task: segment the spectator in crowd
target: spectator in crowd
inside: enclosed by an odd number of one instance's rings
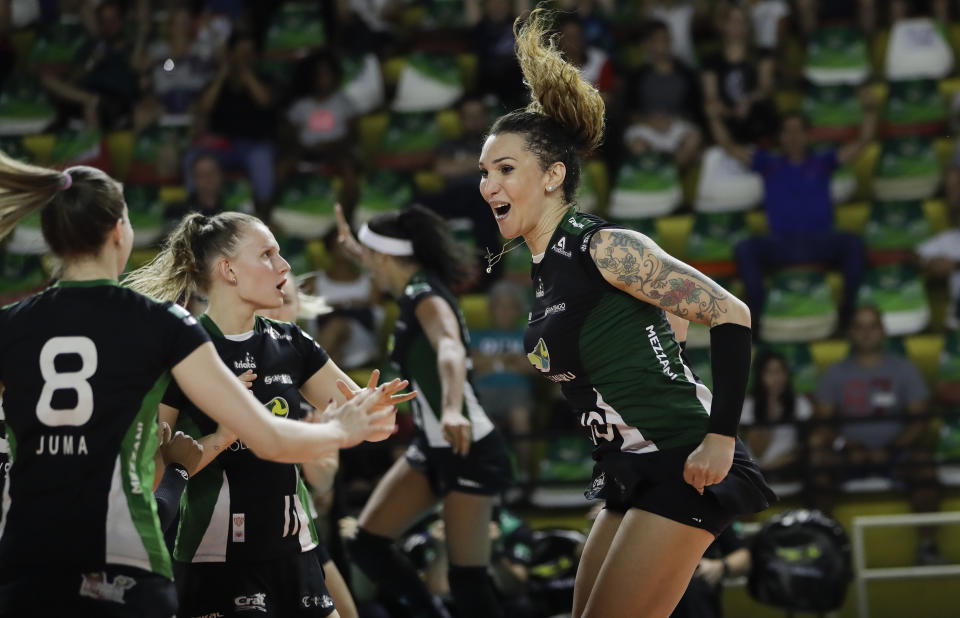
[[[500,280],[488,291],[488,309],[491,320],[491,327],[486,329],[474,329],[471,334],[471,350],[477,395],[491,419],[506,436],[524,436],[530,433],[532,426],[532,385],[530,377],[530,364],[526,360],[523,344],[523,328],[527,312],[527,303],[523,289],[511,280]],[[526,439],[513,442],[521,480],[531,472],[530,444]]]
[[[667,24],[670,30],[673,55],[691,67],[696,67],[698,63],[693,41],[693,34],[696,22],[709,14],[709,3],[705,0],[643,0],[640,4],[641,16],[648,19],[654,18]]]
[[[612,53],[615,45],[615,41],[611,19],[616,7],[614,0],[562,0],[558,5],[561,11],[575,11],[581,16],[584,38],[588,46],[596,47]]]
[[[850,163],[873,136],[876,124],[876,104],[868,95],[864,95],[865,114],[858,139],[833,150],[814,152],[808,150],[808,122],[802,114],[786,114],[781,120],[779,137],[781,153],[735,144],[723,123],[721,107],[715,103],[707,109],[712,131],[718,143],[730,155],[762,176],[764,185],[764,206],[770,231],[769,235],[751,237],[740,243],[735,250],[738,272],[745,285],[748,303],[754,318],[754,337],[758,336],[764,301],[763,269],[774,269],[797,263],[818,262],[841,267],[844,277],[844,296],[840,311],[840,326],[844,328],[852,314],[865,265],[864,244],[858,236],[837,232],[833,229],[833,208],[830,186],[833,172],[839,167]]]
[[[139,94],[139,76],[130,59],[142,54],[146,39],[146,25],[150,20],[148,0],[138,0],[138,28],[135,41],[131,43],[124,32],[123,13],[120,3],[111,0],[107,0],[96,6],[96,31],[78,51],[74,66],[63,77],[51,74],[44,75],[41,82],[53,95],[62,101],[82,108],[84,119],[88,126],[109,129],[123,128],[130,125]]]
[[[584,79],[598,89],[608,105],[611,103],[616,85],[616,77],[612,61],[604,50],[596,47],[588,46],[584,34],[584,24],[582,18],[576,13],[559,13],[554,25],[559,35],[557,40],[558,46],[567,61],[577,67]]]
[[[216,76],[198,101],[198,111],[204,116],[206,135],[199,139],[194,149],[185,159],[187,187],[192,190],[194,180],[191,173],[193,159],[202,152],[214,155],[226,170],[244,170],[251,179],[258,212],[263,216],[275,190],[275,146],[273,141],[275,128],[274,95],[268,80],[256,72],[255,65],[257,53],[255,42],[250,34],[237,30],[232,33],[227,45],[226,56]]]
[[[775,51],[784,42],[789,25],[788,18],[791,12],[790,4],[785,0],[756,0],[750,4],[750,13],[752,21],[754,36],[754,44],[758,49],[766,51]]]
[[[305,92],[290,105],[285,115],[286,125],[290,137],[284,140],[288,169],[304,164],[338,175],[342,183],[339,199],[349,216],[355,208],[359,194],[358,167],[352,153],[355,137],[355,115],[354,106],[343,90],[343,71],[338,56],[329,50],[320,50],[300,64],[296,84],[303,84]]]
[[[143,52],[134,57],[133,61],[138,71],[142,71],[152,87],[152,95],[143,102],[146,113],[153,117],[164,115],[178,116],[191,113],[193,105],[200,96],[216,69],[214,58],[217,51],[209,38],[202,40],[198,38],[194,15],[187,5],[176,5],[170,10],[166,28],[166,38],[154,40]]]
[[[877,5],[876,0],[797,0],[796,5],[797,21],[803,36],[810,37],[819,27],[840,23],[858,25],[868,35],[873,34],[877,25]]]
[[[911,420],[910,416],[927,413],[929,394],[919,370],[910,360],[884,349],[884,330],[880,312],[873,306],[857,308],[850,326],[849,336],[851,351],[847,358],[827,368],[822,376],[816,393],[818,418],[855,421],[821,426],[810,438],[816,464],[845,464],[859,474],[880,471],[906,483],[912,508],[916,512],[934,512],[939,510],[939,496],[935,473],[931,459],[926,443],[928,424],[923,420]],[[935,538],[936,527],[921,527],[917,558],[920,564],[931,564],[940,561]]]
[[[715,109],[736,141],[751,143],[770,136],[776,124],[776,111],[772,101],[775,72],[775,64],[772,56],[758,51],[753,45],[751,37],[750,18],[745,9],[736,5],[730,5],[722,22],[722,40],[720,50],[705,60],[702,72],[702,84],[705,106]]]
[[[946,318],[946,325],[953,330],[960,329],[960,147],[954,155],[954,166],[948,170],[946,178],[946,198],[951,220],[951,227],[926,240],[916,248],[916,252],[927,273],[933,277],[946,280],[949,292],[949,301]]]
[[[482,17],[473,29],[474,50],[478,59],[478,85],[481,92],[495,95],[502,106],[506,109],[512,109],[526,104],[527,96],[519,66],[515,58],[514,47],[513,23],[517,14],[510,0],[483,0],[483,8]]]
[[[194,159],[192,165],[193,188],[185,201],[172,204],[165,209],[164,216],[166,222],[172,226],[176,225],[183,217],[192,212],[197,212],[207,216],[212,216],[224,211],[223,176],[219,161],[214,157],[208,154],[202,154]]]
[[[625,139],[630,150],[636,154],[649,149],[671,154],[681,169],[697,160],[702,140],[700,132],[695,123],[700,111],[700,92],[695,74],[678,59],[672,55],[670,28],[662,21],[652,20],[647,24],[644,43],[646,60],[640,68],[627,82],[627,108],[631,123],[625,134]]]
[[[706,550],[695,571],[692,579],[679,603],[670,618],[723,618],[722,594],[724,580],[743,576],[749,573],[751,566],[751,555],[741,530],[740,522],[735,522],[724,530]]]
[[[745,440],[758,464],[769,478],[775,478],[778,473],[792,480],[798,477],[796,468],[803,446],[797,423],[807,421],[813,416],[813,406],[806,397],[794,393],[788,363],[782,355],[774,352],[766,352],[755,357],[752,392],[745,401],[741,419],[741,426],[744,430]]]

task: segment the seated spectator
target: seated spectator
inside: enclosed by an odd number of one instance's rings
[[[614,3],[607,0],[563,0],[558,3],[558,8],[563,11],[576,11],[581,18],[586,45],[599,48],[612,53],[616,44],[611,21],[611,17],[614,10]]]
[[[715,138],[727,153],[762,176],[764,185],[764,204],[770,235],[747,238],[735,248],[735,257],[739,274],[745,285],[748,303],[754,318],[754,335],[758,336],[764,301],[763,275],[765,269],[775,269],[794,264],[816,262],[841,267],[844,277],[844,296],[840,311],[841,329],[848,322],[855,304],[865,265],[864,244],[858,236],[834,231],[832,199],[830,189],[832,174],[839,167],[850,163],[870,140],[875,130],[877,116],[874,102],[868,99],[865,103],[869,108],[865,115],[859,138],[834,150],[810,152],[807,146],[808,123],[804,116],[794,113],[782,117],[779,139],[781,150],[779,154],[762,149],[736,145],[724,126],[719,106],[708,107],[711,128]]]
[[[827,368],[822,376],[816,393],[818,417],[822,419],[848,419],[854,421],[822,426],[810,437],[814,464],[845,464],[847,471],[861,475],[879,472],[905,483],[913,512],[934,512],[939,510],[940,502],[934,467],[915,464],[932,461],[925,442],[928,426],[926,420],[911,421],[909,416],[926,413],[929,394],[919,370],[910,360],[883,349],[884,331],[880,313],[875,307],[866,306],[856,309],[849,331],[851,350],[847,358]],[[917,558],[920,564],[931,564],[939,561],[934,527],[921,527]],[[817,482],[821,487],[817,493],[829,500],[830,493],[821,477]],[[840,479],[834,474],[833,485]]]
[[[96,32],[78,51],[74,67],[63,77],[50,74],[43,76],[42,83],[54,96],[65,102],[82,108],[84,119],[88,126],[109,129],[125,128],[131,124],[133,111],[139,95],[139,76],[130,59],[141,54],[146,38],[146,25],[149,21],[149,3],[145,0],[138,0],[138,29],[135,42],[131,43],[124,32],[123,15],[120,3],[110,0],[106,0],[96,7]]]
[[[785,0],[759,0],[752,3],[750,9],[754,35],[754,43],[759,50],[774,51],[784,42],[786,33],[788,29],[788,20],[791,10],[790,4]]]
[[[495,95],[505,109],[512,109],[525,105],[529,97],[525,88],[521,71],[515,57],[514,48],[513,22],[517,14],[510,0],[483,0],[483,15],[473,28],[474,51],[478,59],[478,86],[481,93]]]
[[[627,107],[631,125],[624,136],[629,149],[636,154],[649,149],[668,153],[674,156],[678,166],[682,168],[694,162],[698,156],[702,140],[700,132],[695,123],[700,107],[700,94],[695,74],[671,53],[670,30],[663,21],[653,20],[647,24],[645,40],[646,61],[627,82]]]
[[[330,313],[319,317],[315,326],[311,325],[310,332],[315,332],[316,339],[339,367],[349,369],[366,366],[376,358],[377,350],[376,336],[378,317],[375,308],[379,300],[370,274],[357,268],[354,263],[346,254],[341,243],[337,242],[337,231],[335,227],[323,237],[327,257],[324,268],[313,273],[307,286],[312,294],[322,297],[334,310]]]
[[[694,67],[698,64],[693,38],[695,22],[708,14],[708,3],[703,0],[646,0],[641,3],[642,16],[647,19],[654,18],[667,24],[670,30],[673,55],[678,58],[689,66]]]
[[[759,466],[772,476],[789,476],[792,480],[799,477],[796,467],[802,450],[802,441],[797,423],[809,420],[813,415],[813,406],[806,397],[794,394],[789,368],[786,359],[778,353],[764,353],[755,358],[752,393],[745,400],[741,418],[741,426],[744,430],[745,440]]]
[[[776,124],[776,111],[772,101],[775,69],[774,60],[769,54],[759,52],[753,46],[750,30],[750,19],[744,8],[730,5],[722,24],[722,41],[720,51],[705,60],[702,71],[702,84],[705,106],[715,107],[729,131],[737,141],[751,143],[770,136]]]
[[[949,301],[946,317],[946,326],[952,330],[960,329],[960,169],[955,167],[948,172],[947,183],[947,199],[952,227],[939,233],[923,242],[916,248],[916,252],[928,274],[936,278],[946,280],[949,292]]]
[[[175,226],[186,215],[193,212],[197,212],[207,216],[213,216],[225,210],[224,205],[222,170],[217,159],[211,155],[200,155],[193,160],[192,167],[193,187],[187,197],[186,201],[172,204],[165,209],[164,218],[169,226]]]
[[[341,86],[343,79],[343,71],[338,57],[332,51],[324,50],[312,55],[300,65],[296,82],[302,85],[303,94],[294,101],[285,114],[286,128],[289,135],[285,142],[289,160],[285,167],[294,167],[297,163],[321,166],[340,176],[343,183],[340,200],[349,216],[356,205],[359,190],[357,164],[351,152],[355,143],[355,108]]]
[[[706,550],[698,565],[690,582],[679,603],[670,618],[723,618],[722,596],[724,580],[748,575],[751,567],[751,557],[750,550],[742,534],[739,523],[735,522],[723,531]]]
[[[580,16],[575,13],[559,13],[553,26],[559,34],[557,41],[560,50],[565,58],[578,69],[585,80],[595,86],[609,106],[616,84],[616,79],[613,64],[606,52],[600,48],[588,46],[584,34],[584,25]]]
[[[530,434],[532,426],[532,387],[529,363],[525,363],[526,359],[523,344],[523,323],[527,309],[523,290],[511,280],[501,280],[488,291],[488,306],[492,324],[489,329],[472,329],[470,347],[477,396],[490,418],[506,436]],[[520,440],[514,444],[520,476],[530,472],[530,441]]]
[[[167,26],[166,38],[153,41],[144,52],[134,59],[137,69],[144,72],[152,88],[153,96],[145,102],[153,116],[160,115],[180,115],[189,113],[215,72],[214,49],[209,42],[198,39],[193,15],[189,8],[181,5],[170,10]]]
[[[215,157],[226,170],[244,170],[252,181],[254,196],[258,210],[263,216],[274,192],[275,184],[274,160],[275,156],[274,136],[275,130],[274,97],[269,81],[255,70],[257,50],[252,36],[241,31],[234,31],[228,41],[226,56],[216,76],[198,101],[198,111],[205,116],[207,133],[196,142],[194,150],[185,158],[185,177],[188,188],[193,190],[192,161],[201,153],[208,153]]]

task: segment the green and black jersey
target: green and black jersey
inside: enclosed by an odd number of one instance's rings
[[[549,380],[559,384],[599,453],[614,450],[641,454],[700,442],[706,433],[712,393],[700,382],[681,358],[680,349],[663,310],[616,289],[604,280],[589,254],[590,239],[599,228],[611,226],[595,216],[580,214],[571,207],[552,236],[541,259],[531,266],[535,297],[524,339],[529,361]]]
[[[418,272],[408,282],[399,301],[399,314],[390,345],[390,359],[403,377],[418,394],[413,403],[415,425],[426,435],[429,446],[437,448],[451,447],[443,434],[440,419],[442,412],[442,388],[437,365],[437,355],[421,325],[416,315],[416,308],[421,301],[433,296],[441,297],[452,309],[458,320],[461,339],[465,349],[469,350],[469,336],[463,316],[455,297],[437,277],[425,272]],[[471,360],[467,356],[467,379],[464,385],[463,415],[471,421],[473,441],[478,441],[490,433],[494,426],[476,399],[471,378]]]
[[[174,552],[176,560],[187,562],[222,562],[266,560],[313,549],[317,542],[317,535],[306,509],[309,499],[297,465],[265,461],[255,456],[242,441],[238,440],[190,480],[181,502],[180,521]],[[304,418],[303,397],[298,389],[328,362],[329,357],[319,344],[294,324],[274,321],[258,316],[253,331],[239,335],[224,335],[208,316],[202,315],[199,322],[209,333],[222,360],[237,376],[250,369],[258,376],[253,383],[252,394],[276,416],[296,420]],[[197,438],[213,433],[218,425],[186,398],[174,383],[163,397],[163,403],[179,410],[177,429]]]
[[[0,310],[0,381],[4,383],[3,405],[12,464],[4,497],[4,515],[0,529],[0,582],[34,571],[45,571],[53,565],[64,571],[90,572],[102,570],[106,564],[131,566],[172,578],[170,559],[163,542],[152,491],[157,440],[157,405],[171,378],[168,371],[209,339],[195,319],[179,306],[156,302],[107,280],[61,283],[37,295]]]

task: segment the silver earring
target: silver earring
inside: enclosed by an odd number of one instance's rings
[[[548,192],[552,192],[553,191],[555,187],[552,185],[546,187]]]
[[[233,284],[236,285],[237,285],[238,282],[236,277],[234,277],[233,280]]]

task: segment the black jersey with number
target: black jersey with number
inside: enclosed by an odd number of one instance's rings
[[[12,464],[4,493],[4,516],[0,529],[0,581],[49,568],[87,572],[102,569],[105,564],[128,565],[172,578],[170,559],[163,542],[152,491],[157,433],[157,405],[170,380],[169,370],[209,339],[194,318],[179,306],[157,302],[107,280],[75,282],[63,282],[35,296],[0,310],[0,380],[4,384],[3,405]]]
[[[307,551],[316,547],[317,535],[305,508],[310,500],[296,465],[266,461],[256,457],[239,439],[190,480],[181,502],[180,523],[174,553],[175,559],[186,562],[259,561]],[[329,356],[318,343],[294,324],[256,317],[254,331],[241,335],[225,336],[208,316],[202,315],[199,320],[209,333],[222,360],[238,375],[250,369],[257,375],[251,391],[275,416],[298,420],[304,417],[300,387],[327,363]],[[217,424],[198,409],[172,383],[162,402],[180,411],[176,428],[196,438],[213,433]]]
[[[438,296],[448,304],[458,319],[461,341],[465,349],[469,350],[469,337],[464,318],[455,297],[437,277],[425,272],[417,272],[408,282],[401,297],[398,301],[399,313],[390,345],[390,359],[410,385],[418,393],[413,402],[415,424],[425,435],[430,447],[451,447],[443,434],[440,418],[442,413],[442,387],[437,364],[437,355],[416,315],[416,309],[420,302],[432,296]],[[473,442],[479,441],[495,428],[476,398],[471,381],[471,364],[468,356],[467,361],[468,376],[465,383],[462,413],[471,421]]]

